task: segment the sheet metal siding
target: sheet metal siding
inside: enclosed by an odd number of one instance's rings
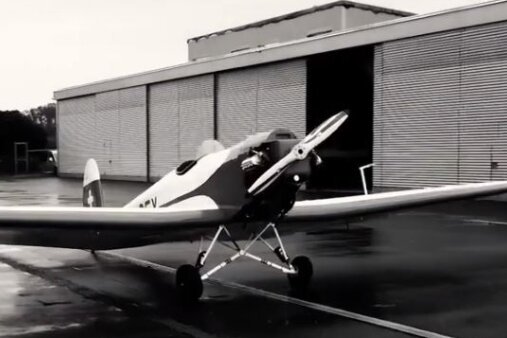
[[[110,177],[127,177],[138,180],[146,179],[146,126],[145,87],[136,87],[121,90],[102,93],[74,99],[59,101],[59,121],[60,127],[59,141],[60,149],[59,157],[60,167],[59,172],[63,174],[82,174],[86,161],[90,158],[95,158],[97,162],[102,175]]]
[[[150,176],[155,177],[161,177],[171,169],[178,165],[179,157],[178,141],[179,139],[179,125],[178,88],[177,81],[173,81],[149,86],[150,96],[149,109],[150,141],[149,139],[150,152]]]
[[[462,74],[462,94],[463,102],[461,114],[460,153],[460,182],[476,182],[490,180],[507,180],[507,23],[501,23],[465,30],[463,34],[463,49],[461,54]],[[499,163],[497,168],[492,162]]]
[[[381,186],[408,187],[431,186],[457,183],[458,171],[458,113],[460,102],[459,90],[460,76],[459,62],[460,32],[448,32],[440,34],[393,42],[384,45],[382,51],[382,78],[381,91],[382,99],[380,111],[375,112],[375,129],[382,129],[381,154],[380,158],[376,157],[382,173],[382,177],[376,177],[375,184]]]
[[[306,60],[296,60],[294,61],[286,62],[222,73],[218,75],[217,113],[218,139],[227,147],[243,140],[247,135],[262,131],[268,131],[272,129],[282,127],[290,129],[300,137],[304,136],[306,129]]]
[[[128,176],[133,176],[146,179],[147,146],[146,133],[146,86],[119,90],[119,109],[118,113],[119,121],[119,153],[118,164],[115,168],[117,175]]]
[[[200,76],[202,77],[186,79],[179,81],[180,91],[179,97],[180,113],[179,117],[180,135],[179,139],[180,153],[180,162],[188,160],[195,159],[197,149],[204,140],[214,139],[214,99],[213,86],[214,84],[213,75]]]
[[[382,116],[383,108],[383,45],[377,45],[374,49],[374,110],[373,133],[373,161],[376,165],[373,169],[373,186],[381,186],[383,179],[383,167],[382,163],[383,153],[383,126],[381,116]]]
[[[59,155],[59,173],[68,174],[81,174],[88,158],[93,154],[96,146],[94,95],[89,96],[58,101],[58,123],[59,131],[58,135]]]
[[[213,119],[213,74],[186,79],[155,84],[149,87],[150,93],[150,176],[153,181],[161,177],[184,161],[195,157],[198,146],[206,139],[213,139],[214,124]]]
[[[375,70],[381,76],[376,80],[374,130],[375,136],[374,157],[379,167],[375,168],[374,185],[386,187],[414,187],[484,181],[507,178],[507,53],[505,49],[507,42],[507,22],[488,25],[387,43],[377,48]]]

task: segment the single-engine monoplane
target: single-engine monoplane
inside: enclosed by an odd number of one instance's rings
[[[304,201],[296,201],[296,193],[309,178],[312,167],[322,162],[315,148],[336,131],[348,117],[347,111],[332,116],[300,141],[290,130],[279,129],[250,136],[246,140],[226,149],[216,141],[204,141],[195,159],[184,162],[122,208],[104,208],[99,169],[93,158],[86,163],[83,184],[83,207],[0,207],[0,243],[83,249],[94,251],[139,246],[161,242],[198,241],[215,227],[216,231],[207,249],[199,249],[195,264],[186,264],[179,267],[176,273],[176,284],[180,294],[189,299],[198,299],[203,291],[203,281],[240,257],[250,258],[287,274],[291,288],[304,289],[309,285],[314,270],[309,257],[301,256],[290,259],[279,232],[280,226],[287,233],[311,229],[314,221],[345,219],[404,208],[460,199],[507,193],[507,181],[480,183]],[[231,257],[207,271],[203,271],[208,258],[217,243],[227,244],[235,252]],[[264,243],[277,257],[277,262],[262,258],[251,252],[255,242]],[[251,236],[244,246],[239,245],[237,232],[247,233]]]

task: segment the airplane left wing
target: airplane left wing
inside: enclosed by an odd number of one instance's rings
[[[76,228],[94,230],[160,229],[171,229],[185,227],[212,227],[224,222],[229,221],[231,216],[227,209],[219,209],[169,210],[164,208],[148,209],[139,208],[135,209],[119,208],[106,208],[94,209],[79,207],[48,207],[28,206],[26,207],[0,207],[0,229],[34,228],[52,228],[59,229]]]
[[[392,211],[407,208],[421,206],[443,202],[456,200],[500,194],[507,192],[507,181],[492,182],[448,186],[381,193],[375,194],[304,201],[300,201],[295,203],[293,208],[285,215],[284,222],[298,222],[340,219]]]
[[[130,209],[126,208],[94,208],[72,207],[0,207],[0,244],[28,245],[82,249],[101,250],[139,246],[160,242],[197,240],[211,228],[230,221],[233,215],[238,210],[218,209],[197,209],[175,210],[143,208]]]

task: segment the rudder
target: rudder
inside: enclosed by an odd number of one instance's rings
[[[84,172],[83,183],[83,207],[103,207],[103,196],[101,183],[100,178],[100,173],[96,161],[93,159],[89,159],[86,164]]]

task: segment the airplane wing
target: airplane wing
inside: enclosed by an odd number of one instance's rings
[[[187,241],[198,240],[201,235],[208,233],[210,229],[220,224],[226,224],[232,220],[237,208],[168,210],[164,208],[153,209],[50,207],[35,207],[0,207],[0,244],[11,244],[100,250],[143,245],[167,241]],[[503,181],[401,191],[366,195],[296,202],[294,206],[284,219],[283,223],[305,222],[342,219],[455,200],[507,193],[507,181]]]
[[[95,208],[73,207],[0,207],[0,244],[23,245],[98,250],[103,250],[146,245],[155,243],[199,240],[200,236],[207,234],[211,228],[215,228],[219,225],[230,221],[238,209],[202,209],[168,210],[164,208],[153,209],[149,208]]]
[[[294,206],[284,218],[284,222],[297,222],[340,219],[385,212],[407,208],[432,204],[449,201],[507,193],[507,181],[481,183],[447,186],[390,192],[366,195],[324,199],[304,201],[296,202]]]

